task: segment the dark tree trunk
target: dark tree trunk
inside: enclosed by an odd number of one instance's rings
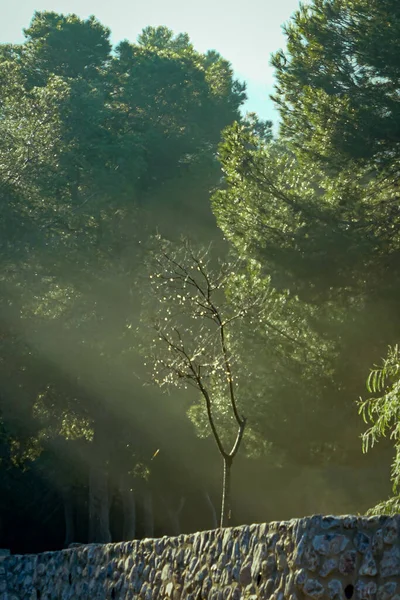
[[[120,486],[120,492],[122,501],[123,513],[123,541],[129,541],[134,539],[136,534],[136,510],[135,497],[131,481],[128,475],[121,475]]]
[[[171,531],[172,535],[178,536],[181,532],[180,517],[182,511],[185,504],[186,498],[182,497],[176,510],[168,509],[168,513],[171,525]]]
[[[105,443],[106,435],[100,427],[96,424],[94,432],[94,437],[92,443],[92,452],[89,479],[89,543],[107,543],[111,542],[111,537],[109,519],[109,502],[107,466],[107,452]]]
[[[108,480],[105,468],[101,465],[96,464],[91,466],[89,478],[89,543],[107,543],[111,542],[111,536],[109,522],[109,508],[108,485]]]
[[[75,513],[73,499],[73,494],[72,487],[68,485],[63,487],[62,493],[64,509],[65,529],[65,534],[64,547],[66,548],[75,541]]]
[[[222,495],[221,514],[220,527],[229,526],[231,518],[231,476],[232,458],[228,456],[224,456],[223,484]]]
[[[212,523],[212,529],[217,529],[218,527],[218,523],[217,512],[208,492],[204,491],[204,496],[211,513]]]
[[[153,501],[152,494],[150,490],[145,490],[143,493],[143,519],[144,533],[145,537],[149,538],[154,537],[154,524]]]

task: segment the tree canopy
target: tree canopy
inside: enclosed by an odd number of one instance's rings
[[[280,133],[272,136],[272,123],[242,112],[247,87],[236,78],[231,64],[215,50],[197,52],[187,33],[176,33],[164,26],[145,28],[136,41],[124,40],[112,48],[109,29],[92,16],[87,18],[44,11],[35,13],[21,45],[0,45],[0,457],[4,544],[12,544],[9,531],[19,510],[27,534],[16,543],[17,550],[33,550],[42,520],[53,548],[79,539],[98,542],[215,526],[220,479],[215,442],[225,463],[225,493],[233,457],[232,521],[289,518],[306,513],[363,511],[385,496],[392,444],[382,439],[377,453],[362,455],[359,437],[363,426],[356,406],[368,367],[399,341],[399,320],[398,99],[397,89],[399,9],[393,0],[312,0],[298,9],[284,29],[288,47],[272,56],[277,82],[274,99],[280,111]],[[371,424],[363,440],[377,440],[396,425],[398,351],[394,350],[370,381],[371,393],[380,396],[363,404]],[[158,325],[155,336],[162,344],[153,362],[142,364],[154,345],[144,321],[151,305],[148,274],[156,275]],[[167,370],[157,381],[195,384],[195,389],[174,388],[167,397],[149,383],[153,367]],[[157,268],[149,267],[154,237],[164,241]],[[32,489],[32,508],[23,508],[21,499]],[[189,255],[180,242],[183,233],[192,240]],[[397,494],[398,467],[396,457],[391,477]],[[203,263],[196,248],[210,247]]]
[[[264,273],[270,274],[272,286],[281,291],[287,289],[298,298],[302,313],[312,315],[312,329],[317,337],[316,348],[325,348],[326,378],[315,370],[310,379],[297,386],[304,398],[311,383],[316,386],[323,421],[345,414],[353,431],[357,430],[355,404],[366,368],[391,340],[395,342],[400,330],[397,311],[399,283],[398,261],[399,251],[398,224],[397,162],[395,130],[397,100],[394,90],[397,84],[394,57],[398,51],[391,33],[398,27],[397,8],[393,3],[373,3],[327,0],[316,0],[300,7],[286,26],[287,50],[276,53],[272,59],[277,78],[275,99],[281,114],[281,129],[277,140],[262,140],[239,121],[225,129],[218,155],[224,172],[224,186],[213,194],[212,202],[219,226],[240,255],[259,262]],[[343,427],[333,446],[355,459],[358,451],[348,439],[348,429]],[[304,410],[315,412],[314,404],[307,402]],[[378,44],[384,34],[390,29],[385,43]],[[392,57],[386,61],[383,56],[387,53]]]
[[[279,108],[282,121],[282,134],[301,154],[308,153],[331,169],[350,160],[377,168],[395,166],[398,155],[399,133],[399,105],[397,92],[399,77],[399,53],[397,41],[400,29],[400,8],[395,0],[315,0],[303,4],[283,29],[287,39],[287,50],[275,52],[271,61],[276,70],[277,84],[274,98]]]

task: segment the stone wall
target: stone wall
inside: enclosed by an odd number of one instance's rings
[[[31,555],[5,557],[0,563],[0,600],[95,600],[139,598],[143,600],[201,600],[209,598],[213,600],[265,599],[282,600],[322,599],[337,600],[400,600],[400,546],[399,539],[400,517],[377,517],[371,518],[315,516],[287,522],[255,525],[183,535],[173,538],[149,539],[116,544],[82,546],[62,551]]]

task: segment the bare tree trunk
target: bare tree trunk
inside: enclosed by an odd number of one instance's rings
[[[66,548],[75,541],[75,513],[74,509],[72,487],[69,485],[64,485],[62,491],[63,502],[64,508],[65,530],[65,534],[64,547]]]
[[[218,527],[218,520],[216,510],[214,505],[207,491],[204,491],[204,495],[206,502],[210,509],[212,518],[212,529],[217,529]]]
[[[221,512],[221,516],[220,527],[229,526],[229,522],[231,518],[231,475],[232,457],[228,456],[223,457],[224,462],[223,481],[222,499]]]
[[[176,510],[171,509],[167,509],[169,517],[171,524],[172,531],[172,535],[178,536],[181,532],[180,519],[180,515],[184,507],[186,501],[186,497],[182,497]]]
[[[111,542],[111,536],[109,522],[109,508],[108,485],[108,478],[105,470],[105,466],[100,464],[95,464],[91,466],[89,478],[89,543],[107,543]]]
[[[135,539],[136,529],[136,508],[134,492],[131,486],[132,485],[128,474],[121,475],[120,484],[120,491],[123,509],[123,541],[129,541]]]
[[[143,493],[143,511],[144,535],[149,538],[154,537],[154,524],[153,501],[152,494],[150,490],[146,489]]]
[[[107,430],[103,418],[95,422],[93,440],[91,446],[92,451],[89,478],[89,543],[107,543],[111,542],[111,536],[109,520],[109,500],[108,485],[107,462]]]

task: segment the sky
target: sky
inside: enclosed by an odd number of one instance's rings
[[[134,0],[0,0],[0,7],[3,16],[0,22],[0,43],[21,43],[24,39],[22,29],[28,26],[35,10],[47,10],[66,14],[74,13],[83,18],[94,15],[105,25],[111,29],[111,40],[114,45],[125,38],[133,42],[145,26],[165,25],[177,33],[184,32],[188,33],[196,49],[203,52],[213,48],[231,63],[238,78],[247,82],[249,100],[245,106],[246,110],[257,112],[261,118],[267,118],[277,122],[278,114],[268,96],[273,92],[273,70],[269,65],[270,53],[286,46],[281,27],[298,7],[298,0],[203,0],[197,3],[186,0],[146,0],[138,2]]]

